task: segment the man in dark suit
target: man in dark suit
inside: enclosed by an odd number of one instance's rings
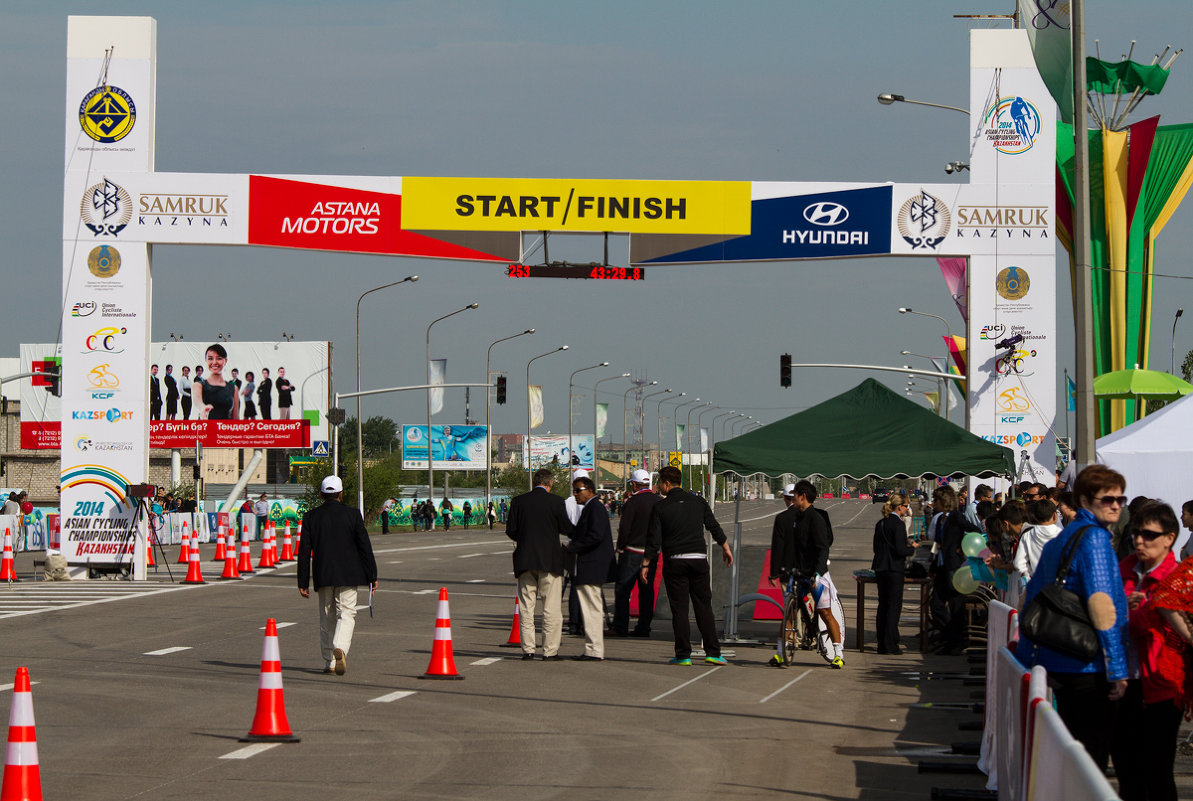
[[[651,477],[649,471],[638,469],[631,474],[632,495],[623,505],[616,546],[619,570],[615,588],[614,609],[611,636],[621,637],[626,636],[649,637],[654,610],[654,585],[657,561],[652,566],[645,581],[639,577],[645,549],[647,530],[651,509],[660,499],[659,495],[651,490]],[[631,592],[635,584],[638,588],[638,622],[633,631],[629,631],[629,608]]]
[[[558,660],[562,625],[561,597],[562,593],[563,556],[560,537],[572,535],[573,527],[567,516],[563,499],[551,493],[555,476],[549,468],[542,468],[534,474],[535,489],[517,497],[512,501],[505,532],[516,544],[513,556],[513,569],[518,581],[520,635],[524,661],[533,659],[536,647],[535,615],[538,598],[542,597],[544,660]]]
[[[166,419],[171,420],[175,419],[177,415],[179,395],[178,387],[176,380],[172,374],[172,365],[167,364],[165,368],[164,382],[166,386],[165,406],[166,414]]]
[[[261,368],[261,377],[256,390],[258,411],[262,419],[267,420],[271,419],[272,393],[272,382],[270,375],[269,368]]]
[[[312,556],[314,563],[314,582],[320,604],[320,641],[325,673],[344,675],[355,623],[358,586],[369,585],[370,594],[377,589],[377,568],[370,541],[359,511],[342,504],[343,485],[339,476],[330,475],[323,480],[321,486],[323,504],[307,512],[303,517],[299,550],[297,583],[300,594],[308,599]]]
[[[608,513],[604,506],[596,497],[595,486],[591,478],[586,475],[573,479],[571,492],[581,510],[571,538],[566,547],[569,552],[575,554],[575,564],[573,574],[573,591],[578,597],[584,624],[585,640],[585,652],[572,658],[581,661],[600,661],[604,658],[603,635],[603,609],[602,584],[607,581],[614,561],[614,549]]]
[[[151,419],[157,420],[161,419],[162,399],[160,383],[158,377],[158,365],[152,364],[150,372],[150,395]]]

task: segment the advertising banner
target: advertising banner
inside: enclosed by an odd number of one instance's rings
[[[748,234],[750,230],[750,182],[483,178],[407,177],[403,181],[403,228],[417,230],[643,232],[678,234]]]
[[[149,399],[149,448],[192,448],[198,440],[203,446],[227,448],[309,448],[314,440],[329,440],[327,378],[329,342],[231,342],[206,345],[181,342],[151,343],[149,371],[137,397]],[[71,321],[82,326],[80,356],[84,358],[81,393],[90,407],[82,413],[114,418],[134,395],[128,388],[134,376],[113,366],[129,330],[126,307],[109,301],[81,301],[73,305]],[[35,379],[20,381],[22,448],[41,449],[61,447],[62,401]],[[130,450],[131,443],[104,435],[67,439],[66,448],[81,455]],[[21,372],[59,357],[70,342],[62,346],[26,344],[20,345]],[[209,378],[217,370],[222,387]],[[205,393],[212,403],[201,403]],[[63,390],[71,383],[68,375]]]
[[[431,445],[435,468],[455,470],[487,470],[488,441],[487,429],[484,425],[431,425]],[[403,469],[427,469],[427,425],[403,425],[402,464]]]
[[[594,470],[595,438],[591,435],[572,435],[576,457],[580,463],[571,465],[572,450],[568,446],[568,435],[535,435],[530,438],[530,454],[523,449],[523,464],[529,464],[531,469],[558,464],[564,467],[571,466],[575,469]]]

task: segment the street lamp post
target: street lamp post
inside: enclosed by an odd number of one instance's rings
[[[680,409],[700,402],[701,398],[697,397],[689,401],[677,405],[673,411],[673,419],[676,427],[675,436],[675,448],[682,453],[684,447],[684,443],[680,438],[678,432],[678,415]]]
[[[662,404],[669,401],[669,399],[662,399],[658,402],[657,417],[657,432],[658,446],[660,450],[660,468],[664,459],[664,455],[668,449],[664,449],[661,434],[661,419],[662,421],[661,408]],[[681,398],[686,396],[686,392],[680,392],[671,402],[676,402]],[[679,404],[676,407],[677,410],[683,404]]]
[[[643,402],[657,396],[667,394],[672,392],[671,388],[667,388],[643,397]],[[644,462],[645,460],[645,454],[649,452],[646,447],[645,438],[645,430],[643,425],[642,441],[641,444],[644,455]],[[645,425],[645,420],[643,420],[643,424]]]
[[[612,380],[616,380],[630,377],[632,373],[626,372],[619,375],[607,377],[599,380],[594,383],[593,410],[594,430],[594,468],[597,467],[596,455],[598,422],[597,419],[597,397],[599,385],[604,382]]]
[[[899,102],[957,111],[969,116],[970,112],[966,109],[955,106],[908,99],[902,95],[890,93],[884,93],[878,95],[876,99],[880,104],[889,105]]]
[[[711,473],[712,454],[717,440],[715,427],[718,420],[723,417],[730,418],[736,414],[736,410],[729,410],[713,417],[710,423],[712,438],[710,439],[707,459],[709,468],[708,472],[709,476],[709,498],[713,498],[715,494],[715,485],[712,480]],[[711,503],[716,503],[714,499]]]
[[[568,387],[569,393],[568,416],[568,460],[570,469],[575,461],[575,453],[572,423],[573,383],[574,378],[578,373],[608,366],[610,363],[606,361],[592,366],[578,369],[572,372],[569,378],[569,383]],[[594,430],[594,460],[595,458],[595,428]]]
[[[688,411],[685,429],[687,444],[687,450],[689,459],[694,452],[692,446],[691,414],[696,409],[702,408],[705,409],[714,405],[711,401],[706,401],[703,407],[696,406]],[[692,488],[692,478],[694,471],[694,465],[689,465],[688,487],[690,492]],[[697,424],[699,427],[699,414],[697,417]]]
[[[426,399],[427,423],[426,433],[427,437],[428,475],[428,500],[433,504],[434,493],[432,431],[431,424],[432,417],[431,400],[432,389],[428,388]],[[425,339],[426,347],[426,361],[427,383],[429,387],[432,383],[429,339],[431,328],[438,322],[468,310],[478,308],[478,303],[475,302],[464,307],[435,319],[427,326]]]
[[[568,350],[569,345],[562,345],[551,351],[541,354],[530,359],[527,364],[526,371],[527,411],[527,435],[525,445],[526,449],[528,476],[528,490],[534,490],[533,479],[534,471],[530,469],[531,443],[532,421],[531,416],[532,412],[530,398],[530,366],[534,361],[559,352]]]
[[[1183,314],[1183,307],[1179,307],[1176,311],[1174,318],[1172,329],[1172,340],[1170,360],[1170,373],[1175,374],[1175,330],[1177,322]]]
[[[718,407],[709,402],[708,407],[700,412],[697,416],[697,436],[702,432],[702,418],[704,414],[710,411],[718,411],[724,407]],[[704,469],[702,472],[702,485],[707,483],[708,468],[710,467],[709,461],[705,457],[704,462]],[[702,455],[706,453],[702,446],[701,451]],[[710,448],[712,444],[712,440],[710,437]]]
[[[628,480],[628,469],[629,465],[628,452],[628,445],[626,424],[628,401],[628,395],[632,392],[641,388],[636,384],[627,389],[623,396],[623,486]],[[654,386],[658,384],[658,380],[654,380],[642,386]]]
[[[356,304],[355,326],[356,340],[356,391],[361,392],[360,315],[360,304],[365,296],[376,291],[408,282],[416,282],[420,279],[418,275],[412,275],[400,280],[370,289],[360,295]],[[365,512],[364,507],[363,476],[363,462],[362,415],[361,398],[358,394],[356,401],[357,439],[358,452],[357,467],[358,507],[363,518]]]
[[[937,405],[937,412],[939,415],[941,408],[941,404],[945,402],[947,390],[947,386],[944,379],[938,379],[938,389],[940,401]],[[904,350],[899,353],[906,356],[913,356],[927,360],[935,367],[932,357]],[[944,367],[947,370],[947,361]]]
[[[951,327],[947,319],[939,315],[914,310],[908,307],[901,307],[897,310],[902,314],[911,314],[930,317],[937,319],[944,323],[948,337],[942,370],[947,370],[948,366],[949,354],[948,344],[954,340],[951,331]],[[944,393],[942,390],[941,416],[948,420],[948,404],[944,402]]]
[[[486,483],[485,509],[487,514],[487,505],[491,500],[491,469],[492,447],[492,431],[490,423],[491,389],[492,380],[490,367],[491,351],[495,345],[521,336],[535,333],[536,328],[530,328],[522,332],[495,341],[488,346],[486,358]]]

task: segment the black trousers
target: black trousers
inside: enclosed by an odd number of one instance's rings
[[[898,629],[903,603],[904,571],[875,571],[878,600],[876,615],[877,649],[880,653],[888,653],[897,650],[899,643],[899,633]]]
[[[1058,714],[1074,738],[1082,743],[1099,768],[1104,771],[1108,764],[1113,739],[1117,704],[1108,698],[1111,686],[1102,674],[1048,672],[1048,684],[1053,688]]]
[[[1177,801],[1177,792],[1174,776],[1174,763],[1182,711],[1171,699],[1149,704],[1143,701],[1142,680],[1129,680],[1127,692],[1119,702],[1118,715],[1111,752],[1117,778],[1120,798],[1124,801]]]
[[[690,658],[692,650],[689,616],[689,597],[693,609],[705,652],[707,656],[720,656],[720,645],[717,637],[715,619],[711,605],[710,567],[707,559],[665,559],[663,580],[666,587],[672,618],[675,654],[678,659]]]

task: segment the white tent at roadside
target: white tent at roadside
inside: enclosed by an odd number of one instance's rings
[[[1127,482],[1127,494],[1131,497],[1141,495],[1162,500],[1172,506],[1179,519],[1182,504],[1193,497],[1193,395],[1188,395],[1130,425],[1097,440],[1098,460],[1124,475]],[[1176,543],[1178,554],[1189,536],[1188,530],[1181,530]]]

